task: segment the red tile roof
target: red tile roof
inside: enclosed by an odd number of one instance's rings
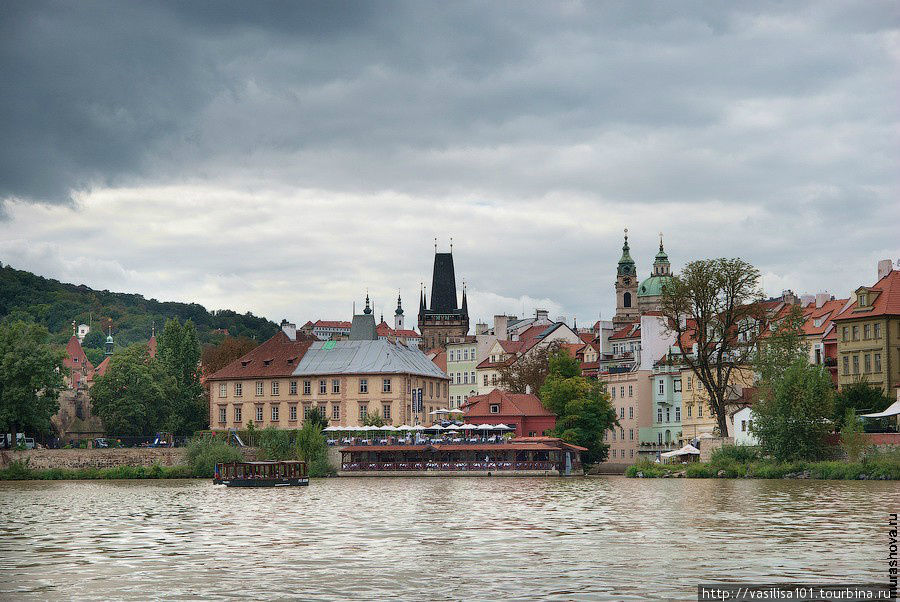
[[[420,334],[413,330],[405,329],[399,330],[394,330],[394,334],[399,337],[404,338],[421,338]]]
[[[591,343],[593,342],[595,337],[593,333],[579,333],[578,335],[581,340],[586,343]]]
[[[272,337],[240,358],[235,360],[206,379],[209,380],[276,377],[286,377],[291,376],[297,365],[313,342],[312,340],[302,340],[292,341],[282,330]]]
[[[66,354],[63,361],[64,366],[70,370],[76,368],[80,370],[83,366],[89,372],[93,371],[94,367],[86,356],[80,343],[77,337],[73,335],[69,340],[66,347]]]
[[[815,335],[821,335],[826,332],[833,318],[849,303],[849,299],[836,299],[827,301],[819,308],[816,307],[815,303],[811,303],[802,309],[805,320],[802,326],[803,333],[810,336]],[[816,320],[820,321],[819,326],[816,326]]]
[[[626,325],[611,335],[609,340],[620,339],[628,339],[638,337],[640,336],[640,321],[634,321]]]
[[[874,298],[869,300],[870,304],[861,309],[856,301],[832,320],[847,320],[886,315],[900,315],[900,270],[892,270],[871,287],[864,287],[871,298],[874,291],[878,293]]]
[[[505,353],[517,353],[523,350],[525,346],[525,342],[521,340],[517,341],[507,340],[499,340],[497,341]]]
[[[349,329],[351,326],[351,322],[347,321],[337,321],[317,320],[313,325],[314,327],[333,328],[342,328]]]
[[[447,355],[445,349],[439,349],[431,360],[442,372],[447,373]]]
[[[533,416],[553,416],[555,415],[542,405],[538,397],[532,394],[519,394],[495,389],[487,394],[470,397],[468,401],[460,407],[466,411],[466,416],[491,416],[490,405],[495,404],[500,404],[500,413],[495,415],[500,416],[504,415]]]
[[[151,358],[155,357],[157,352],[157,340],[154,334],[148,342],[148,348],[149,354]]]
[[[94,376],[104,376],[109,366],[110,360],[110,356],[106,356],[101,362],[94,370]]]

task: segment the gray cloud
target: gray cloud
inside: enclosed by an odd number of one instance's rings
[[[570,315],[610,314],[610,285],[622,226],[632,227],[640,270],[649,271],[656,232],[664,229],[675,265],[699,256],[742,255],[762,266],[774,287],[851,289],[870,278],[870,263],[878,253],[897,253],[899,173],[897,160],[900,11],[895,3],[807,2],[803,3],[450,3],[236,2],[76,3],[8,2],[0,6],[0,116],[0,198],[57,205],[82,198],[81,212],[99,211],[89,197],[118,189],[133,203],[152,202],[156,212],[146,216],[160,237],[143,243],[123,241],[115,269],[156,274],[157,296],[180,293],[199,272],[264,290],[279,278],[314,283],[305,294],[317,309],[344,302],[364,278],[383,295],[427,278],[428,257],[410,260],[411,248],[427,249],[432,235],[453,236],[471,259],[461,267],[491,314],[491,299],[545,299]],[[259,214],[266,206],[289,212],[293,232],[262,260],[280,216]],[[200,195],[213,215],[175,209],[180,193]],[[201,293],[208,304],[244,303],[212,284]],[[49,258],[6,247],[7,256],[49,266]],[[190,237],[178,236],[170,221],[193,223]],[[87,265],[104,266],[97,251],[83,247]],[[250,309],[261,313],[290,311],[286,303]],[[34,236],[53,247],[53,230],[34,230]],[[213,239],[225,235],[239,243],[220,247]],[[534,264],[520,269],[525,254]],[[110,269],[96,277],[108,283]]]

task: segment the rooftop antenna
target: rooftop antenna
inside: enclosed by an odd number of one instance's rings
[[[437,252],[437,237],[434,237],[434,245],[435,255]]]
[[[450,250],[451,254],[453,250],[453,239],[454,238],[450,237]]]

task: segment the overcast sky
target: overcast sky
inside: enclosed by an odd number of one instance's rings
[[[160,2],[28,2],[0,2],[0,262],[69,282],[293,320],[349,319],[352,301],[362,302],[367,288],[390,322],[399,288],[410,320],[414,320],[420,281],[430,284],[435,236],[444,251],[453,237],[457,277],[468,282],[471,321],[503,312],[531,313],[536,305],[585,325],[614,312],[613,281],[626,226],[640,277],[648,277],[661,230],[675,270],[695,258],[742,256],[763,270],[766,293],[830,291],[841,296],[874,279],[877,259],[900,258],[900,5],[896,2],[532,2]]]

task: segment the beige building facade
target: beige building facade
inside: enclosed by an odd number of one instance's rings
[[[652,404],[651,382],[652,372],[648,370],[636,370],[629,372],[602,374],[599,379],[604,382],[610,395],[610,400],[618,418],[619,425],[605,434],[605,440],[609,447],[609,454],[605,465],[632,465],[638,458],[640,428],[652,425]]]

